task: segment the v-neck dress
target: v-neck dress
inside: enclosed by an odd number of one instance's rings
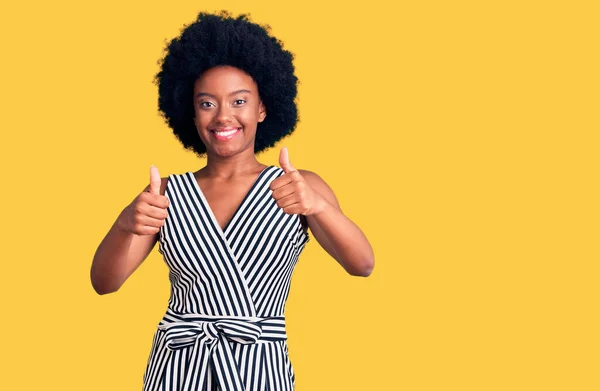
[[[285,173],[280,167],[268,166],[260,173],[224,230],[220,226],[192,172],[169,175],[165,195],[169,200],[168,216],[159,233],[159,251],[168,267],[171,292],[167,309],[156,330],[143,379],[143,391],[199,390],[204,391],[266,391],[293,390],[295,382],[294,370],[289,359],[284,311],[294,267],[309,238],[298,215],[287,215],[276,204],[268,184]]]

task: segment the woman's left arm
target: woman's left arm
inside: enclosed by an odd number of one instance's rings
[[[305,216],[311,231],[318,242],[328,253],[340,263],[349,274],[357,276],[369,276],[374,268],[374,257],[373,250],[365,235],[357,225],[347,217],[342,212],[335,194],[325,181],[316,174],[306,170],[298,170],[314,193],[315,203],[322,205],[316,207],[316,212]]]
[[[343,214],[335,194],[325,181],[313,172],[305,170],[297,170],[290,164],[285,147],[280,156],[280,164],[286,173],[271,183],[273,195],[279,207],[289,214],[303,214],[306,218],[311,232],[323,249],[335,259],[350,274],[356,276],[369,276],[374,268],[374,257],[373,250],[366,237],[358,226]]]

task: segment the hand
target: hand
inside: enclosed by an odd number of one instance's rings
[[[281,149],[279,161],[281,167],[284,171],[284,174],[271,182],[270,189],[273,191],[272,196],[276,201],[278,206],[287,214],[299,214],[307,216],[319,213],[324,209],[325,204],[325,199],[315,191],[308,184],[303,177],[292,165],[289,160],[288,150],[285,147]]]
[[[155,166],[151,166],[150,171],[150,184],[148,190],[141,193],[125,208],[117,220],[117,226],[125,232],[137,235],[152,235],[158,233],[168,215],[167,210],[169,203],[168,198],[160,194],[161,179],[158,170]]]

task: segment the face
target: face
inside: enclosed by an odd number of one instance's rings
[[[225,66],[211,68],[203,73],[196,81],[194,87],[194,97],[195,123],[200,137],[207,149],[207,154],[223,157],[229,157],[243,152],[254,153],[254,141],[258,122],[262,122],[266,115],[266,110],[259,97],[257,86],[252,77],[237,68]]]

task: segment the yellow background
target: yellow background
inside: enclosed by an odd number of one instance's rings
[[[174,37],[200,10],[250,12],[254,21],[270,24],[274,32],[296,56],[301,121],[295,134],[286,141],[293,165],[318,172],[333,187],[345,212],[364,230],[376,252],[376,269],[368,279],[349,276],[312,240],[298,262],[287,309],[290,354],[297,376],[297,390],[600,390],[599,291],[599,107],[598,7],[591,1],[488,2],[378,1],[361,2],[197,1],[177,2],[14,2],[0,6],[0,79],[2,192],[1,355],[0,390],[139,390],[153,334],[166,307],[169,291],[167,269],[156,249],[117,294],[96,296],[89,281],[89,270],[95,249],[118,214],[148,183],[149,165],[156,164],[162,176],[198,169],[205,163],[181,148],[157,113],[157,91],[152,82],[166,40]],[[263,163],[276,164],[280,145],[261,156]]]

